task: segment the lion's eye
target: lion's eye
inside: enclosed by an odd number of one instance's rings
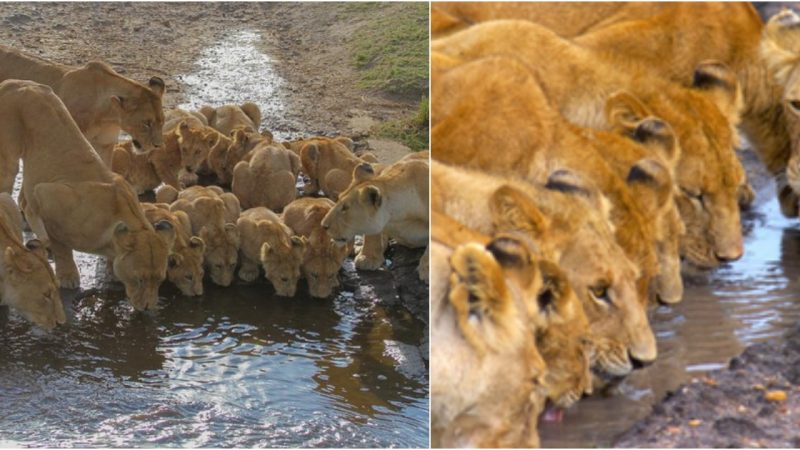
[[[793,100],[789,102],[790,106],[796,111],[800,112],[800,100]]]
[[[348,211],[349,207],[348,205],[343,205],[341,211],[344,212]]]
[[[610,304],[612,303],[609,294],[608,290],[608,286],[604,284],[599,284],[601,285],[594,286],[590,288],[591,294],[597,299]]]
[[[704,196],[702,192],[700,191],[696,191],[684,189],[682,189],[683,193],[690,198],[694,199],[700,202],[701,204],[704,203]]]

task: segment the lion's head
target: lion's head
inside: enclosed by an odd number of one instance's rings
[[[375,177],[375,171],[369,163],[362,163],[353,170],[353,180],[348,188],[340,194],[337,203],[322,220],[322,226],[330,233],[331,237],[341,245],[358,234],[369,235],[381,234],[392,215],[383,201],[383,193],[380,186],[368,182]]]
[[[315,229],[309,236],[301,267],[308,284],[310,296],[320,298],[325,298],[330,296],[335,288],[339,286],[338,273],[348,253],[347,245],[336,242],[323,230]]]
[[[275,239],[271,242],[265,242],[260,249],[260,260],[265,272],[266,278],[272,283],[277,295],[291,297],[295,295],[297,284],[301,274],[301,268],[307,245],[307,238],[299,236],[292,236],[287,239],[281,234],[279,239]]]
[[[45,329],[49,330],[60,324],[64,324],[66,319],[59,291],[59,286],[52,269],[47,260],[46,251],[39,241],[34,239],[27,242],[24,247],[10,246],[5,249],[2,261],[2,302],[12,307],[28,320]]]
[[[181,157],[181,169],[191,173],[196,171],[207,157],[210,151],[219,141],[221,134],[212,128],[206,126],[200,127],[191,126],[187,121],[181,121],[175,130],[180,151]]]
[[[115,226],[112,239],[115,253],[113,260],[113,272],[124,285],[128,298],[135,309],[140,311],[157,308],[159,287],[166,277],[167,271],[168,257],[172,250],[176,237],[176,231],[171,223],[165,220],[157,223],[153,227],[147,222],[147,227],[140,229],[131,229],[125,222],[120,222]]]
[[[228,286],[232,283],[238,259],[238,254],[240,243],[240,236],[236,224],[232,223],[226,223],[223,228],[212,226],[203,226],[200,231],[199,235],[206,245],[204,262],[213,282],[218,285],[223,286]]]
[[[185,247],[174,251],[169,258],[167,274],[169,281],[175,285],[185,296],[198,296],[203,294],[203,285],[204,269],[203,265],[205,250],[205,243],[200,237],[192,236]]]

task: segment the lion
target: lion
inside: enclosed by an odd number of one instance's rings
[[[524,66],[515,59],[503,57],[492,57],[465,64],[448,72],[436,82],[439,89],[470,91],[462,102],[445,100],[440,107],[434,95],[434,108],[441,113],[454,112],[448,116],[441,116],[433,129],[434,157],[439,160],[496,173],[512,173],[533,182],[543,182],[555,169],[569,169],[592,181],[613,203],[612,221],[616,229],[616,239],[634,264],[642,271],[637,287],[640,300],[645,304],[649,297],[651,280],[655,277],[664,282],[657,285],[671,289],[655,293],[664,301],[675,302],[681,299],[680,257],[676,254],[657,254],[657,237],[668,233],[655,229],[662,217],[670,212],[666,207],[672,196],[671,178],[664,164],[650,158],[636,140],[612,133],[582,129],[571,124],[550,108],[535,79]],[[636,153],[641,157],[627,166],[622,174],[612,169],[602,152]],[[505,145],[502,157],[483,150],[499,143]],[[670,261],[663,272],[659,264],[659,256]],[[514,129],[513,139],[508,139],[506,129]],[[497,92],[515,92],[503,97]],[[506,90],[515,85],[516,91]],[[680,289],[672,289],[677,284]]]
[[[206,118],[208,125],[216,129],[221,133],[227,136],[231,134],[235,129],[244,129],[249,132],[258,134],[262,118],[259,107],[254,103],[250,102],[246,102],[240,105],[224,105],[216,108],[209,106],[203,106],[199,112]],[[271,141],[273,136],[268,131],[263,134]]]
[[[321,190],[331,200],[336,201],[341,193],[349,187],[352,181],[353,169],[366,161],[352,154],[353,142],[349,138],[341,137],[335,138],[317,137],[298,142],[294,145],[301,158],[303,173],[310,179],[303,192],[314,194]]]
[[[48,261],[46,251],[39,240],[33,239],[23,244],[22,227],[22,219],[19,208],[10,195],[6,193],[0,193],[0,244],[3,249],[2,267],[0,271],[0,304],[5,304],[18,312],[27,320],[46,330],[50,330],[67,321],[58,288],[58,282]]]
[[[631,65],[628,70],[619,70],[620,65],[603,64],[603,55],[594,53],[563,40],[550,31],[525,21],[497,21],[480,24],[435,42],[432,48],[465,61],[496,55],[505,55],[516,58],[530,70],[547,99],[571,122],[592,128],[609,129],[605,109],[606,99],[621,89],[627,89],[639,101],[629,107],[634,118],[659,117],[671,125],[682,149],[675,180],[680,187],[680,202],[691,207],[680,209],[685,223],[707,224],[700,227],[687,227],[687,236],[699,242],[705,242],[706,252],[691,252],[692,262],[702,266],[717,266],[720,262],[739,259],[743,253],[739,206],[740,197],[748,200],[753,197],[742,194],[749,191],[744,171],[733,150],[738,143],[734,127],[738,120],[736,113],[741,103],[740,89],[735,78],[725,66],[717,62],[705,62],[696,67],[694,88],[686,88],[659,78],[641,66]],[[442,90],[440,81],[449,77],[454,68],[432,83],[434,101],[458,103],[459,98]],[[434,127],[447,107],[432,108]],[[698,176],[698,170],[715,176]],[[540,61],[549,61],[544,68]],[[682,214],[701,216],[688,217]]]
[[[729,66],[741,85],[744,108],[742,112],[741,129],[771,173],[775,175],[782,214],[795,218],[798,214],[798,193],[787,183],[788,170],[797,172],[796,159],[789,161],[797,151],[792,137],[796,135],[796,111],[791,105],[796,96],[791,95],[791,88],[784,76],[792,71],[783,69],[797,66],[791,54],[798,55],[798,49],[779,43],[780,39],[764,25],[753,5],[747,2],[735,3],[700,2],[696,3],[640,2],[636,3],[546,4],[542,3],[494,4],[492,13],[457,13],[458,20],[472,23],[489,19],[524,19],[539,23],[566,38],[573,38],[576,45],[603,53],[625,63],[635,61],[663,76],[687,86],[694,84],[693,69],[705,60],[715,59]],[[769,20],[776,30],[794,31],[793,20],[785,13]],[[490,4],[464,4],[467,8],[482,9]],[[443,11],[453,14],[447,7]]]
[[[300,171],[300,158],[294,153],[279,145],[268,144],[258,146],[242,161],[236,164],[233,171],[233,180],[231,186],[232,193],[236,195],[244,209],[263,206],[275,211],[280,211],[297,197],[297,178]],[[268,185],[268,189],[263,188]]]
[[[163,145],[162,128],[164,121],[162,98],[165,91],[164,81],[158,77],[152,77],[146,86],[118,74],[107,64],[97,61],[90,62],[81,67],[74,67],[50,62],[5,46],[0,46],[0,80],[19,79],[30,80],[50,86],[65,105],[75,123],[105,164],[110,168],[113,149],[122,130],[131,136],[134,149],[137,153],[146,153]],[[0,180],[2,191],[10,194],[17,171],[5,171],[13,167],[3,167],[4,179]]]
[[[167,132],[174,129],[180,122],[185,121],[191,126],[198,128],[205,126],[209,126],[208,120],[203,114],[198,111],[190,111],[178,108],[175,108],[165,111],[165,120],[162,131]]]
[[[240,234],[236,224],[240,214],[241,210],[238,200],[233,194],[223,192],[221,188],[214,186],[209,187],[193,186],[179,192],[175,201],[171,203],[170,208],[172,212],[183,211],[188,215],[192,230],[192,234],[201,238],[205,244],[204,266],[215,284],[225,287],[233,283],[234,275],[237,264],[240,245]]]
[[[264,207],[257,207],[243,211],[237,223],[241,236],[240,262],[239,278],[248,282],[254,281],[259,276],[259,264],[263,267],[265,276],[273,286],[277,295],[288,297],[294,297],[307,244],[307,238],[303,236],[297,236],[287,225],[283,223],[278,215]]]
[[[322,221],[322,227],[330,233],[331,237],[342,245],[356,235],[379,236],[384,233],[402,245],[414,248],[426,247],[426,251],[422,256],[418,268],[418,273],[421,280],[428,281],[428,266],[429,182],[429,161],[417,158],[409,158],[398,161],[377,174],[370,164],[364,163],[354,168],[351,185],[341,193],[335,207],[330,210]],[[380,266],[383,262],[384,245],[366,254],[364,250],[369,248],[365,239],[365,245],[356,257],[356,264],[366,264],[371,267]]]
[[[188,121],[182,120],[171,130],[165,133],[165,145],[146,154],[140,155],[135,153],[131,140],[115,146],[111,167],[113,171],[123,176],[132,186],[138,195],[153,190],[162,182],[177,189],[195,184],[197,180],[196,172],[200,165],[206,158],[210,149],[214,147],[221,135],[216,131],[207,126],[195,127],[189,125]]]
[[[431,283],[431,421],[432,443],[434,447],[538,447],[537,418],[544,406],[543,381],[546,366],[536,347],[534,332],[527,317],[537,306],[535,300],[542,283],[537,267],[524,243],[503,236],[485,246],[472,242],[453,248],[438,242],[434,234],[431,251],[433,273]]]
[[[615,240],[610,222],[611,204],[596,187],[576,174],[565,170],[556,170],[541,186],[513,179],[445,165],[434,160],[431,164],[431,210],[451,217],[478,232],[491,235],[498,232],[519,231],[526,232],[540,244],[544,256],[557,263],[566,274],[573,290],[580,300],[589,321],[592,346],[592,365],[594,372],[603,376],[625,376],[632,370],[634,361],[645,363],[654,361],[657,355],[655,338],[648,322],[645,305],[640,302],[636,289],[639,271]],[[469,189],[452,189],[452,186],[469,186]]]
[[[331,200],[324,198],[314,198],[304,197],[297,199],[285,207],[281,217],[283,221],[295,234],[307,238],[307,243],[302,265],[302,272],[307,281],[310,295],[319,298],[326,298],[330,296],[335,288],[339,286],[338,273],[348,253],[348,245],[334,241],[328,232],[321,224],[324,216],[336,206]]]
[[[541,288],[535,295],[537,309],[528,313],[536,338],[536,344],[547,365],[547,370],[543,382],[547,396],[555,408],[568,408],[584,395],[592,393],[592,378],[589,370],[593,352],[589,333],[589,324],[582,305],[570,285],[566,274],[550,259],[553,255],[540,240],[532,239],[529,230],[524,231],[517,228],[522,218],[537,226],[543,237],[549,233],[547,221],[536,207],[516,196],[523,195],[506,186],[491,198],[493,224],[496,231],[495,238],[504,235],[525,243],[530,251],[538,260],[538,267],[542,280]],[[452,248],[468,242],[474,242],[488,246],[492,238],[470,229],[451,217],[433,210],[432,215],[432,241],[444,244]],[[433,267],[433,273],[440,269]]]
[[[168,260],[167,279],[180,290],[184,296],[198,296],[203,295],[203,282],[204,272],[203,265],[205,249],[205,243],[200,237],[192,236],[191,224],[188,215],[182,211],[170,212],[170,205],[166,203],[141,203],[146,218],[154,225],[162,221],[168,221],[176,231],[176,240]]]
[[[157,308],[159,286],[166,277],[168,256],[175,241],[175,230],[169,222],[160,222],[153,226],[145,218],[135,194],[126,182],[107,168],[82,134],[61,101],[50,87],[31,81],[8,80],[0,84],[0,136],[4,137],[3,155],[22,155],[24,165],[22,191],[26,200],[24,212],[31,228],[45,247],[51,250],[56,266],[56,275],[61,288],[77,288],[80,283],[79,273],[72,256],[73,249],[110,258],[113,273],[125,286],[127,296],[136,310]],[[24,132],[43,120],[51,125],[35,133]]]

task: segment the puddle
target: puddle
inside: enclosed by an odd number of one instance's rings
[[[658,340],[659,357],[653,365],[635,372],[609,397],[596,396],[584,399],[566,413],[562,424],[540,423],[539,428],[543,447],[610,447],[616,437],[650,412],[652,405],[664,397],[666,393],[704,372],[725,367],[730,359],[743,351],[746,346],[780,336],[800,323],[800,281],[800,222],[782,217],[771,183],[766,183],[759,191],[757,204],[752,211],[743,213],[743,228],[745,232],[745,254],[742,259],[713,271],[686,276],[684,301],[673,307],[660,306],[650,313],[651,321]]]
[[[341,274],[343,289],[332,299],[312,299],[303,280],[294,299],[278,298],[265,280],[223,289],[206,282],[205,295],[188,299],[166,282],[161,289],[160,311],[137,314],[125,300],[122,284],[108,282],[104,261],[92,255],[75,253],[81,276],[81,293],[62,291],[69,324],[49,334],[34,328],[5,307],[0,308],[0,446],[93,447],[428,447],[428,393],[427,368],[419,350],[426,338],[426,324],[396,304],[397,289],[389,271],[357,274],[350,259]],[[239,32],[203,53],[198,61],[198,72],[182,77],[189,100],[182,107],[254,101],[261,105],[266,127],[286,109],[281,92],[285,82],[275,73],[271,59],[256,50],[260,37],[252,31]]]
[[[287,107],[285,93],[287,82],[276,72],[274,60],[259,50],[262,36],[251,29],[236,32],[203,51],[195,64],[196,71],[176,77],[183,84],[183,92],[189,100],[177,106],[183,109],[196,110],[205,105],[220,106],[224,104],[240,104],[248,100],[259,105],[262,115],[261,126],[270,130],[276,139],[289,140],[295,135],[276,128],[276,124],[281,124]]]

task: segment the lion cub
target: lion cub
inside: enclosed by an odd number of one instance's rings
[[[204,275],[203,260],[205,249],[205,242],[199,237],[191,235],[191,225],[188,215],[182,211],[170,212],[170,205],[165,203],[142,203],[142,208],[148,220],[154,225],[161,221],[166,221],[172,224],[176,231],[176,238],[173,250],[169,257],[167,272],[167,278],[174,285],[186,296],[198,296],[203,294],[203,279]]]
[[[470,242],[454,247],[439,242],[436,221],[433,228],[431,254],[433,271],[431,276],[431,421],[433,446],[450,447],[536,447],[540,444],[536,423],[545,402],[543,383],[546,366],[534,339],[536,331],[528,317],[538,314],[536,299],[542,285],[542,278],[535,261],[524,243],[509,237],[499,237],[486,245]]]
[[[342,244],[358,235],[377,236],[384,233],[402,245],[414,248],[427,247],[429,215],[428,203],[430,165],[426,159],[408,158],[399,161],[385,168],[381,173],[376,175],[371,165],[363,163],[355,168],[352,175],[353,183],[339,195],[339,199],[335,206],[323,219],[322,226],[336,240]],[[363,248],[356,258],[356,262],[362,261],[374,266],[375,261],[378,267],[382,264],[385,245],[368,246],[366,240]],[[418,269],[420,280],[428,280],[428,256],[426,251],[421,260]],[[364,249],[373,249],[368,254]]]
[[[330,296],[334,289],[339,286],[338,273],[348,253],[348,247],[345,242],[340,243],[333,240],[328,232],[321,224],[323,218],[336,205],[328,199],[303,197],[298,199],[287,205],[282,214],[283,222],[292,229],[294,233],[307,239],[307,244],[302,265],[302,272],[308,283],[310,295],[314,297],[323,298]]]
[[[218,132],[206,126],[199,127],[192,125],[186,120],[182,120],[171,130],[164,134],[165,146],[157,148],[149,153],[144,155],[136,154],[130,142],[118,145],[114,149],[113,158],[111,167],[113,171],[123,176],[132,186],[138,194],[155,189],[162,182],[177,189],[196,183],[197,177],[196,172],[200,165],[206,158],[209,152],[217,143],[221,136]]]
[[[300,159],[296,154],[280,145],[267,144],[269,145],[258,145],[244,160],[237,163],[234,169],[231,190],[238,198],[243,209],[252,208],[262,206],[274,211],[280,211],[297,197],[296,183],[300,168]]]
[[[0,262],[0,304],[5,304],[19,312],[24,318],[49,331],[59,324],[64,324],[66,320],[56,278],[47,260],[46,251],[39,240],[33,239],[24,244],[22,240],[22,217],[18,206],[8,193],[0,193],[0,246],[3,250],[2,264]]]
[[[303,236],[296,236],[290,227],[284,224],[278,215],[264,207],[257,207],[243,211],[237,222],[241,237],[240,261],[239,278],[245,281],[254,281],[259,273],[259,264],[263,267],[266,278],[271,282],[278,296],[294,297],[299,276],[307,243],[307,238]]]
[[[207,187],[193,186],[178,193],[178,198],[169,206],[172,212],[183,211],[188,215],[192,230],[192,234],[201,238],[206,246],[205,250],[204,263],[214,283],[221,286],[228,286],[232,283],[237,262],[240,245],[240,236],[236,223],[241,211],[238,199],[232,194],[223,192],[221,188],[215,186]]]
[[[324,137],[316,137],[289,144],[300,156],[302,164],[303,172],[310,180],[303,190],[309,194],[314,194],[321,190],[331,200],[336,201],[341,193],[351,184],[354,168],[367,160],[358,157],[352,152],[353,146],[353,141],[345,137],[330,138]]]

